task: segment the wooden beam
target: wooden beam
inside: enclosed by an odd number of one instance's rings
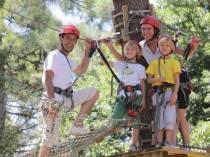
[[[116,29],[124,25],[124,22],[120,22],[120,23],[114,25],[115,30]]]
[[[127,26],[129,17],[128,16],[128,6],[127,5],[123,5],[122,7],[122,11],[123,19],[124,27],[126,27]]]
[[[112,14],[112,18],[114,18],[114,19],[118,17],[123,15],[123,12],[118,12],[120,13],[117,13],[113,15]]]
[[[196,152],[194,151],[181,149],[177,147],[165,147],[167,146],[163,147],[147,149],[143,152],[130,152],[122,154],[120,154],[109,156],[110,157],[210,157],[210,155],[209,153],[201,152]]]
[[[128,22],[129,18],[128,13],[128,6],[127,5],[123,5],[122,7],[123,19],[123,25],[124,27],[123,28],[125,29],[121,30],[121,31],[123,35],[122,38],[123,36],[123,41],[125,42],[131,39],[130,38],[130,37],[128,33],[129,31],[128,26],[129,28]]]

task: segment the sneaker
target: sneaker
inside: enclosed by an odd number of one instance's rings
[[[161,144],[156,144],[155,147],[158,148],[162,146]]]
[[[131,144],[129,148],[129,151],[136,152],[134,151],[139,151],[140,149],[140,147],[134,144]]]
[[[170,144],[167,142],[165,142],[164,145],[166,147],[176,148],[176,146],[172,144]]]
[[[88,133],[88,130],[83,126],[84,127],[79,127],[73,126],[70,130],[70,134],[76,136],[86,134]]]
[[[189,145],[183,145],[183,150],[188,151],[190,151],[190,149]]]
[[[167,142],[166,143],[165,141],[164,146],[168,147],[172,146]]]

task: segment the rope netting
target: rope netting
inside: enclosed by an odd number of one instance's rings
[[[67,156],[65,155],[77,156],[87,148],[85,147],[87,147],[96,142],[102,141],[105,137],[111,134],[116,130],[120,130],[123,128],[131,127],[133,125],[139,125],[141,129],[146,127],[152,129],[153,125],[151,124],[142,123],[131,118],[131,119],[126,118],[122,119],[113,119],[99,116],[96,120],[101,122],[101,125],[98,125],[94,128],[90,128],[90,129],[89,133],[83,135],[75,136],[68,135],[68,137],[63,141],[53,146],[50,150],[50,156],[54,157],[54,156],[58,157]],[[47,99],[44,104],[56,106],[60,108],[60,112],[66,112],[66,110],[62,105],[58,104],[55,100]],[[35,156],[38,154],[38,150],[33,151],[22,153],[18,153],[17,157],[18,156],[22,156],[26,157]],[[90,115],[80,115],[80,116],[76,118],[82,119],[86,119],[88,121],[93,121],[93,123],[95,119],[96,118]],[[76,110],[71,112],[76,112],[77,114]]]
[[[89,133],[77,136],[73,136],[69,135],[66,139],[61,142],[57,144],[52,146],[52,148],[50,148],[50,152],[49,156],[52,157],[57,157],[78,156],[84,156],[84,153],[90,145],[101,141],[107,136],[111,134],[117,130],[122,130],[120,129],[130,127],[133,125],[139,125],[140,129],[147,128],[148,128],[154,131],[154,129],[155,129],[153,124],[142,123],[131,118],[130,120],[127,116],[127,118],[121,119],[114,119],[102,117],[98,117],[97,120],[103,122],[95,128],[90,129]],[[56,106],[60,108],[60,112],[66,112],[65,108],[61,105],[56,102],[55,100],[47,99],[44,104]],[[37,156],[38,154],[38,148],[36,151],[28,153],[28,152],[24,153],[20,153],[16,156],[22,156],[26,157]],[[80,115],[80,116],[76,118],[82,119],[93,120],[94,123],[95,118],[90,115]],[[187,149],[196,151],[201,152],[206,152],[205,149],[200,148],[196,147],[192,147],[188,146]],[[181,145],[177,145],[182,148],[183,146]]]
[[[101,141],[107,136],[115,131],[115,129],[119,129],[123,126],[124,128],[126,125],[122,124],[121,126],[119,122],[118,125],[113,126],[109,124],[113,122],[111,121],[110,121],[106,123],[108,124],[100,128],[93,130],[86,134],[73,137],[73,136],[68,138],[64,141],[58,144],[53,146],[50,150],[50,155],[48,156],[54,157],[54,156],[58,157],[67,156],[65,155],[74,156],[79,156],[83,151],[87,149],[88,145],[89,147],[90,145]],[[31,153],[25,153],[24,157],[28,157],[32,155]],[[125,119],[120,122],[126,123]],[[143,124],[141,125],[146,125],[144,124]],[[38,151],[35,152],[38,153]],[[136,122],[135,124],[137,124]],[[35,155],[34,153],[33,155]]]

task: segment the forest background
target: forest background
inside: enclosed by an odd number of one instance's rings
[[[100,1],[102,0],[38,0],[34,1],[22,0],[0,0],[0,103],[0,156],[10,156],[15,152],[25,151],[39,148],[41,133],[40,113],[38,107],[40,96],[42,91],[41,78],[43,62],[48,52],[56,48],[58,43],[58,31],[61,26],[67,24],[75,24],[81,29],[81,37],[90,37],[94,39],[113,35],[111,12],[113,8],[112,0]],[[210,0],[185,0],[181,1],[177,0],[157,0],[155,3],[155,11],[156,15],[164,25],[160,33],[174,35],[177,30],[182,31],[184,35],[180,37],[178,43],[180,47],[186,47],[188,41],[191,35],[197,35],[202,41],[201,45],[193,58],[187,61],[186,64],[195,87],[190,97],[190,103],[187,116],[191,126],[191,146],[202,147],[204,148],[210,146],[210,65]],[[104,122],[100,120],[110,117],[114,104],[116,91],[113,95],[110,95],[110,87],[111,75],[105,66],[101,66],[99,55],[95,54],[91,60],[90,66],[87,73],[78,80],[74,88],[77,89],[90,86],[94,86],[100,90],[100,98],[86,123],[89,128],[100,126]],[[129,139],[129,129],[125,129],[123,133],[117,133],[109,136],[99,144],[94,144],[89,147],[87,156],[103,156],[126,151],[128,147]],[[68,135],[70,124],[75,117],[76,112],[72,113],[63,113],[63,117],[62,126],[60,130],[60,141],[64,140]],[[84,48],[80,40],[76,48],[71,54],[78,62],[83,54],[83,48]],[[109,59],[113,58],[106,48],[102,47],[105,54]],[[55,8],[59,8],[64,12],[56,12]],[[118,86],[115,81],[114,90]]]

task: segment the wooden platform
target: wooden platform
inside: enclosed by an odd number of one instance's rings
[[[110,156],[108,157],[210,157],[210,154],[205,152],[206,151],[198,152],[200,151],[187,150],[181,149],[177,147],[159,147],[161,148],[156,148],[147,150],[142,152],[133,152],[122,154],[118,154]]]

